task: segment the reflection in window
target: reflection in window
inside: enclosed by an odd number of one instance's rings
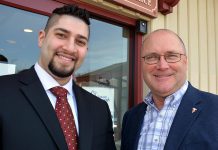
[[[91,22],[91,32],[89,48],[87,56],[84,63],[80,69],[75,74],[77,82],[85,89],[89,91],[93,94],[98,96],[108,102],[112,115],[113,122],[113,126],[115,131],[115,139],[119,144],[120,138],[121,126],[122,118],[124,113],[127,109],[128,99],[128,70],[129,64],[128,60],[129,42],[129,30],[118,26],[103,22],[98,20],[92,19]]]
[[[39,30],[43,29],[48,17],[21,10],[10,7],[4,5],[0,5],[0,22],[1,26],[0,31],[1,34],[0,39],[0,55],[4,55],[8,60],[8,66],[13,66],[15,67],[14,71],[10,72],[11,73],[15,73],[20,71],[24,69],[30,68],[33,64],[34,65],[38,58],[40,52],[37,43],[37,39]],[[0,75],[4,75],[2,74],[0,72]]]

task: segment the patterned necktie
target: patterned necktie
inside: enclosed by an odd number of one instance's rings
[[[50,89],[51,92],[55,95],[57,99],[55,108],[56,114],[58,118],[66,140],[68,146],[68,150],[78,150],[78,137],[76,128],[74,118],[72,112],[72,111],[69,104],[67,100],[67,90],[64,88],[58,86]]]

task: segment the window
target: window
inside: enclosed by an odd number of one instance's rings
[[[123,114],[127,110],[128,106],[128,91],[129,85],[128,81],[129,75],[129,60],[128,56],[129,46],[129,32],[130,32],[127,28],[118,26],[94,19],[91,19],[91,32],[89,48],[85,61],[79,70],[75,74],[77,82],[85,89],[94,94],[98,96],[108,102],[112,115],[113,122],[113,126],[115,131],[115,141],[119,141],[120,137],[121,127]]]
[[[0,55],[2,55],[8,59],[7,63],[1,63],[0,61],[0,75],[15,73],[16,73],[30,67],[35,64],[38,58],[39,54],[39,49],[37,43],[37,39],[39,30],[44,28],[46,22],[48,17],[21,10],[6,6],[2,5],[0,5],[0,21],[1,25],[0,32],[1,33],[0,40]]]
[[[76,71],[75,76],[76,82],[82,87],[93,94],[98,96],[108,102],[111,112],[115,134],[115,141],[119,144],[120,141],[121,125],[123,115],[128,108],[129,70],[129,59],[130,31],[128,28],[116,25],[92,18],[91,21],[91,31],[89,45],[89,49],[85,60],[80,69]],[[0,16],[0,21],[1,25],[0,32],[1,33],[0,40],[0,55],[5,56],[8,60],[8,62],[0,62],[0,75],[14,73],[18,72],[31,67],[37,61],[40,51],[37,44],[38,31],[44,28],[48,17],[22,10],[10,7],[4,5],[0,5]]]

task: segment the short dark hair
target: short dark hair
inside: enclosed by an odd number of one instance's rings
[[[8,60],[5,56],[0,54],[0,62],[8,62]]]
[[[57,19],[55,18],[59,18],[62,15],[68,15],[73,16],[80,19],[85,22],[88,26],[90,25],[89,14],[87,10],[85,9],[80,8],[76,5],[64,5],[64,6],[54,9],[51,16],[49,17],[46,25],[44,30],[46,31],[44,32],[48,32],[49,28],[55,23]]]

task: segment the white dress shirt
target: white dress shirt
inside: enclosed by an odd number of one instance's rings
[[[50,75],[37,63],[39,62],[37,62],[34,67],[35,70],[44,88],[53,107],[55,110],[56,98],[51,92],[50,89],[56,86],[60,86],[60,84]],[[77,130],[78,134],[79,134],[78,117],[77,106],[75,96],[72,88],[73,88],[72,76],[70,80],[70,81],[62,87],[63,87],[68,90],[68,92],[67,96],[68,102],[72,110],[72,112],[74,116],[75,123]]]

